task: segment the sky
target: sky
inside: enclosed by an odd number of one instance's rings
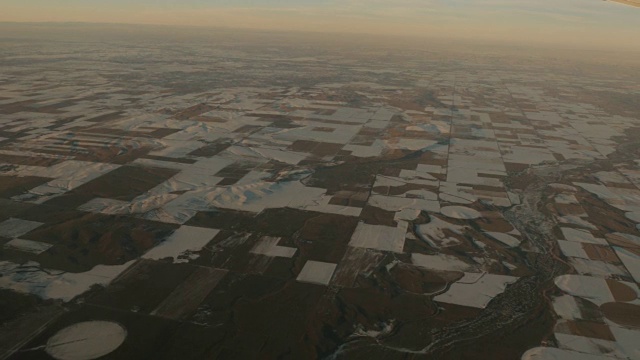
[[[602,0],[297,0],[0,0],[0,22],[71,22],[153,24],[322,32],[404,35],[423,37],[456,38],[528,43],[549,43],[568,47],[597,48],[615,47],[619,49],[640,50],[640,8]]]

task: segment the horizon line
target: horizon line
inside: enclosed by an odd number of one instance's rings
[[[530,47],[561,50],[572,51],[614,52],[627,53],[640,53],[640,49],[633,49],[617,47],[593,47],[577,46],[571,47],[564,43],[560,43],[536,41],[529,41],[526,45],[514,40],[479,38],[445,35],[434,36],[409,34],[382,34],[359,31],[322,31],[311,29],[286,29],[250,27],[215,26],[195,24],[138,23],[130,22],[96,21],[66,21],[62,20],[40,21],[14,21],[0,20],[0,24],[13,25],[48,25],[59,26],[70,25],[93,26],[115,26],[148,27],[191,29],[195,30],[199,29],[215,31],[229,31],[256,32],[278,34],[299,34],[303,35],[330,36],[341,35],[363,37],[367,38],[382,37],[391,39],[426,40],[445,42],[453,40],[462,43],[467,43],[471,42],[477,45],[508,46],[525,48]],[[0,39],[4,38],[0,34]]]

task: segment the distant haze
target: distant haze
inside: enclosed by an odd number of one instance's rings
[[[69,0],[63,1],[41,0],[3,0],[0,22],[76,22],[181,25],[232,28],[375,34],[380,35],[405,35],[446,39],[450,38],[517,43],[521,45],[534,44],[546,44],[580,48],[610,48],[640,50],[640,43],[637,38],[640,27],[640,9],[613,2],[598,0],[449,0],[260,0],[157,0],[127,1]]]

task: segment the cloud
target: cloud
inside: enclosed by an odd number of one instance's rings
[[[637,36],[637,12],[600,0],[353,0],[154,0],[127,1],[123,0],[100,1],[96,0],[4,0],[3,11],[0,15],[0,21],[66,21],[142,23],[270,29],[405,35],[418,35],[530,41],[551,41],[572,43],[621,42],[620,38]]]

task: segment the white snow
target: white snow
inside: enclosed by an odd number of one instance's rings
[[[597,230],[597,227],[586,220],[582,218],[589,216],[585,213],[578,216],[574,215],[556,216],[557,219],[560,223],[570,225],[575,225],[585,229]]]
[[[538,164],[544,162],[556,162],[556,159],[548,149],[530,147],[518,146],[511,147],[509,152],[503,154],[504,161],[508,162],[524,164]]]
[[[620,259],[628,271],[632,276],[636,282],[640,282],[640,257],[634,253],[624,248],[615,246],[613,248]]]
[[[310,283],[324,285],[328,285],[332,278],[337,264],[315,261],[308,260],[305,264],[303,268],[297,277],[297,281]]]
[[[516,247],[520,245],[521,241],[515,237],[511,235],[506,233],[496,232],[484,232],[488,235],[494,239],[499,241],[510,247]]]
[[[561,275],[554,279],[556,286],[568,294],[586,299],[598,305],[609,302],[615,301],[613,296],[605,279],[601,278],[581,275]]]
[[[475,267],[461,260],[454,256],[445,254],[429,255],[417,253],[411,253],[411,260],[414,265],[433,270],[444,271],[458,271],[463,272],[474,271]]]
[[[172,233],[167,239],[144,254],[142,258],[158,260],[171,257],[175,263],[185,263],[198,257],[193,252],[199,251],[218,234],[219,230],[215,229],[195,227],[183,225]]]
[[[374,195],[369,197],[368,202],[369,206],[377,207],[389,211],[398,212],[407,209],[425,211],[439,211],[440,207],[438,201],[434,200],[428,200],[417,198],[410,198],[395,196]]]
[[[555,312],[560,318],[567,319],[581,319],[582,317],[579,305],[576,301],[574,296],[568,295],[563,295],[558,297],[553,300],[553,307]]]
[[[475,219],[480,217],[482,215],[478,211],[467,207],[459,206],[448,206],[441,208],[440,212],[444,215],[452,218],[459,219]]]
[[[627,212],[625,215],[627,218],[637,223],[640,223],[640,212]]]
[[[433,140],[421,139],[415,139],[398,138],[391,140],[385,140],[387,147],[394,149],[410,150],[412,151],[424,149],[437,144],[437,141]]]
[[[46,243],[37,241],[18,239],[16,238],[6,243],[4,246],[7,249],[11,249],[35,254],[39,254],[47,250],[53,246],[53,245]]]
[[[45,349],[48,354],[54,358],[60,360],[85,360],[96,359],[106,355],[114,351],[123,343],[127,336],[127,331],[123,326],[117,323],[105,321],[89,321],[74,324],[59,331],[48,340]]]
[[[414,209],[402,209],[401,211],[397,212],[394,216],[394,220],[399,220],[412,221],[416,219],[417,219],[421,212],[420,210]]]
[[[484,273],[480,274],[474,273],[465,273],[464,277],[451,285],[450,289],[443,294],[434,297],[434,301],[436,301],[478,308],[485,308],[494,297],[503,292],[508,284],[514,283],[517,279],[516,277],[501,275],[496,275]]]
[[[572,228],[560,228],[566,240],[574,242],[592,243],[593,244],[608,245],[607,240],[600,238],[596,238],[592,233],[587,230],[576,229]]]
[[[554,334],[558,342],[559,347],[565,349],[575,351],[586,354],[601,355],[606,355],[615,358],[620,358],[624,359],[625,357],[619,348],[617,342],[583,336],[579,336],[571,334],[566,334],[557,332]]]
[[[10,218],[0,223],[0,237],[10,238],[14,238],[19,237],[35,229],[44,224],[40,222],[30,221],[17,218]]]
[[[76,188],[113,170],[117,169],[119,165],[103,163],[96,163],[83,161],[69,160],[47,168],[35,167],[30,171],[18,171],[16,175],[23,176],[31,175],[36,176],[54,178],[46,184],[35,187],[27,193],[13,197],[13,200],[37,203],[39,204]]]
[[[69,301],[75,297],[87,291],[94,285],[107,285],[120,274],[135,262],[133,260],[122,265],[97,265],[91,270],[81,273],[67,273],[51,269],[44,269],[36,262],[28,262],[24,264],[17,264],[6,261],[0,261],[0,271],[3,275],[0,279],[0,288],[11,289],[18,292],[29,293],[39,296],[46,299],[60,299],[64,301]]]
[[[102,198],[95,198],[80,206],[78,209],[83,211],[115,215],[134,214],[141,214],[155,210],[160,208],[171,201],[177,198],[180,195],[164,193],[166,194],[156,195],[146,194],[138,197],[131,202],[128,202],[119,200]]]
[[[258,156],[271,160],[275,160],[284,163],[295,165],[306,158],[308,155],[304,153],[301,153],[276,149],[262,148],[253,147],[249,149],[254,151]]]
[[[445,230],[453,234],[462,235],[468,227],[452,224],[437,217],[430,215],[430,222],[425,224],[421,224],[416,227],[416,231],[419,237],[433,247],[438,248],[449,245],[460,244],[459,240],[445,233]]]
[[[211,211],[217,208],[230,209],[257,213],[267,208],[278,208],[285,207],[338,213],[344,209],[346,215],[360,214],[361,209],[349,207],[322,205],[324,195],[327,190],[319,188],[307,187],[297,180],[292,181],[272,182],[261,181],[253,183],[220,187],[204,187],[183,194],[144,217],[151,219],[173,223],[183,224],[200,211]],[[325,203],[329,200],[325,199]]]
[[[606,234],[605,236],[608,240],[613,242],[618,241],[622,241],[626,243],[632,243],[628,246],[631,247],[636,248],[640,248],[640,237],[634,235],[623,233],[615,232],[617,233]]]
[[[622,267],[602,261],[592,260],[574,257],[568,260],[578,273],[582,275],[589,275],[601,277],[610,278],[616,276],[620,276],[624,277],[628,275],[627,271]]]
[[[621,210],[629,212],[640,212],[640,190],[623,188],[611,187],[597,184],[581,183],[573,183],[576,185],[595,195],[609,204]]]
[[[555,196],[554,201],[559,204],[579,204],[579,202],[575,196],[576,195],[570,194],[560,193]]]
[[[562,191],[571,192],[575,192],[578,190],[574,187],[569,185],[557,183],[552,183],[548,185],[551,188],[555,190]]]
[[[392,227],[380,225],[371,225],[363,222],[359,222],[353,234],[349,243],[349,246],[362,248],[366,248],[402,253],[404,248],[405,236],[407,232],[408,224],[406,221],[398,221],[398,227]]]
[[[258,242],[252,249],[250,252],[256,254],[260,254],[273,257],[285,257],[290,258],[294,256],[297,250],[296,248],[286,247],[277,245],[281,238],[275,237],[263,236]]]
[[[640,330],[636,329],[632,329],[615,326],[611,326],[610,328],[615,338],[618,345],[623,353],[630,359],[640,359],[640,345],[638,339],[640,339]]]
[[[590,259],[583,248],[582,243],[578,242],[570,241],[558,240],[557,243],[558,243],[563,254],[568,257],[577,257],[586,259]]]
[[[474,192],[473,188],[467,186],[463,186],[456,183],[445,182],[441,182],[439,190],[439,199],[446,202],[457,204],[470,204],[478,200],[478,198]]]
[[[343,147],[343,150],[351,151],[351,155],[353,156],[365,158],[368,157],[376,157],[381,155],[386,148],[385,144],[380,140],[376,139],[373,144],[368,146],[358,145],[354,145],[350,144]]]

